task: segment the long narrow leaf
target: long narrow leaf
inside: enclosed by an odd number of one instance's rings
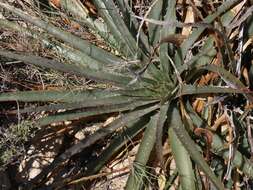
[[[182,86],[178,94],[178,96],[188,95],[199,94],[214,94],[229,93],[244,94],[251,93],[253,92],[242,90],[244,89],[236,89],[228,87],[210,86],[205,86],[187,85],[182,85]]]
[[[239,93],[240,91],[243,92],[244,90],[244,93],[248,100],[250,100],[252,103],[253,101],[252,91],[249,91],[245,85],[235,76],[225,69],[221,67],[212,64],[208,64],[210,65],[207,65],[200,68],[203,69],[214,72],[218,73],[223,80],[227,83],[227,85],[235,89],[238,89]]]
[[[80,110],[76,112],[66,112],[54,115],[48,116],[44,118],[38,120],[38,125],[43,126],[53,123],[72,120],[86,117],[98,115],[109,113],[118,112],[116,113],[123,111],[132,110],[136,108],[137,107],[153,103],[153,101],[134,101],[136,102],[129,103],[125,103],[112,105],[100,106],[87,108],[83,110]]]
[[[173,48],[171,48],[170,44],[167,44],[165,43],[160,45],[160,60],[162,68],[165,72],[171,74],[171,65],[168,58],[169,55],[167,54],[173,52]],[[166,3],[168,3],[166,11],[166,15],[164,16],[164,20],[167,21],[176,22],[176,0],[171,0]],[[176,27],[168,27],[165,25],[164,25],[161,31],[161,39],[163,39],[167,37],[168,35],[173,34],[175,33]]]
[[[83,182],[83,180],[82,179],[89,176],[97,173],[103,168],[105,164],[113,158],[130,140],[131,139],[135,137],[142,129],[146,127],[148,121],[147,118],[142,118],[138,120],[130,123],[126,126],[126,130],[119,134],[115,137],[107,148],[96,158],[87,163],[85,171],[79,175],[75,176],[75,181],[74,179],[75,184]],[[54,183],[48,187],[53,188],[57,187],[61,189],[62,188],[67,184],[72,181],[73,183],[73,178],[67,178],[62,181]]]
[[[97,98],[89,99],[83,99],[83,98],[76,102],[72,103],[63,103],[53,104],[42,106],[31,107],[18,110],[20,114],[21,113],[38,112],[44,111],[48,111],[67,110],[73,110],[81,108],[95,107],[106,106],[110,106],[119,104],[132,103],[135,101],[139,101],[135,98],[125,97],[119,96],[116,96],[112,97],[105,98],[95,99]]]
[[[115,44],[115,40],[112,35],[111,35],[107,29],[106,23],[103,22],[99,19],[92,18],[89,14],[89,13],[88,9],[86,9],[80,0],[60,0],[60,3],[63,9],[75,17],[80,24],[83,24],[90,29],[94,31],[100,36],[106,40],[106,42],[108,42],[111,44]]]
[[[147,118],[142,118],[132,123],[128,124],[126,130],[124,131],[115,138],[111,143],[101,154],[98,158],[90,163],[89,164],[87,169],[85,172],[86,175],[91,175],[98,172],[106,163],[111,157],[125,145],[126,145],[127,142],[135,136],[143,129],[146,127],[148,121]]]
[[[165,123],[167,118],[167,114],[169,107],[170,103],[167,103],[162,105],[161,106],[159,114],[159,117],[156,126],[156,147],[155,147],[158,160],[160,163],[161,167],[165,166],[164,165],[163,158],[163,144],[162,146],[163,139],[163,135],[164,123]]]
[[[102,71],[91,69],[87,67],[79,67],[75,65],[68,64],[64,64],[57,61],[37,56],[32,55],[18,54],[13,53],[8,51],[4,51],[0,50],[0,55],[10,58],[12,58],[23,61],[26,63],[38,66],[56,70],[63,72],[71,73],[80,76],[86,77],[95,81],[108,82],[114,83],[116,85],[120,85],[124,84],[124,85],[128,84],[131,80],[131,78],[120,75],[108,73]]]
[[[232,86],[236,87],[237,88],[246,89],[245,85],[235,76],[231,73],[225,69],[223,67],[211,64],[207,64],[209,65],[206,65],[200,68],[203,69],[214,72],[218,73],[223,80]]]
[[[148,17],[149,18],[157,20],[160,20],[162,15],[162,7],[164,6],[164,2],[162,1],[153,0],[152,3],[153,7],[150,7],[151,9],[149,14]],[[154,45],[159,42],[160,35],[160,31],[161,27],[159,25],[151,24],[151,22],[148,26],[149,33],[149,37],[150,43]]]
[[[204,45],[200,50],[198,54],[194,55],[188,62],[181,65],[177,68],[179,73],[181,74],[185,71],[188,70],[192,71],[190,70],[194,67],[199,67],[205,65],[210,64],[213,59],[217,53],[214,46],[214,40],[212,37],[208,37]]]
[[[155,144],[156,136],[156,129],[155,124],[156,126],[159,116],[159,114],[157,114],[152,117],[145,131],[144,136],[139,147],[138,152],[135,158],[135,160],[134,162],[142,167],[142,170],[146,170],[145,167],[147,163],[150,156],[152,150]],[[133,171],[131,172],[129,177],[127,181],[125,189],[128,190],[137,190],[141,189],[142,185],[144,185],[143,183],[143,179],[135,177],[137,176],[136,172],[138,172],[136,168],[134,167],[133,166]]]
[[[49,91],[44,90],[42,91],[21,91],[5,93],[1,93],[0,96],[0,102],[5,101],[12,101],[33,102],[78,102],[86,100],[93,100],[101,98],[113,97],[119,95],[119,93],[115,91],[115,92],[104,90],[71,90],[57,91],[47,90]]]
[[[49,41],[48,37],[49,36],[44,33],[39,34],[35,31],[30,29],[25,28],[15,23],[8,21],[9,20],[0,19],[0,27],[4,28],[8,28],[10,29],[34,38],[35,39],[39,40],[47,47],[49,47],[59,55],[69,60],[74,64],[78,65],[79,66],[87,66],[91,68],[92,69],[104,69],[108,65],[103,62],[100,62],[90,56],[89,56],[83,52],[80,51],[72,48],[62,43],[58,42],[53,42]]]
[[[236,167],[238,168],[249,177],[253,177],[253,164],[243,155],[242,155],[237,149],[234,154],[235,155],[233,161],[232,159],[232,164]],[[229,157],[229,150],[227,150],[227,146],[226,141],[224,142],[218,135],[214,134],[213,134],[212,138],[212,142],[211,146],[212,148],[212,152],[221,156],[225,159],[227,160]],[[188,101],[187,106],[187,110],[191,120],[194,124],[195,125],[200,128],[204,126],[208,127],[208,124],[196,113]]]
[[[195,143],[191,138],[183,126],[179,124],[182,123],[180,114],[175,104],[174,106],[173,106],[171,106],[171,108],[169,111],[170,114],[171,112],[170,118],[168,118],[169,122],[170,120],[169,127],[172,127],[179,140],[180,140],[183,145],[188,152],[191,157],[200,168],[210,179],[216,187],[217,188],[221,190],[225,188],[224,187],[220,180],[216,177],[206,162],[203,157],[198,150],[195,145]]]
[[[121,35],[122,40],[123,39],[129,50],[132,55],[132,57],[136,57],[136,56],[139,50],[140,51],[142,50],[137,47],[136,41],[133,36],[130,32],[123,19],[119,12],[118,13],[117,8],[115,4],[112,0],[106,0],[108,1],[104,1],[105,6],[110,15],[113,20],[114,23],[119,31]],[[145,56],[144,52],[142,55]],[[126,49],[125,51],[127,51]]]
[[[109,31],[116,40],[116,44],[112,45],[119,48],[120,49],[122,48],[123,50],[123,46],[126,45],[121,35],[119,30],[113,21],[113,20],[108,11],[106,7],[105,6],[104,1],[98,0],[94,0],[93,2],[95,6],[96,6],[98,10],[98,14],[102,17],[107,26]]]
[[[60,164],[60,163],[65,161],[70,158],[74,155],[80,152],[100,139],[102,139],[108,135],[112,133],[119,128],[124,126],[125,125],[129,122],[133,121],[159,108],[159,107],[160,106],[156,105],[145,109],[134,111],[127,114],[125,114],[121,117],[115,120],[111,123],[105,128],[100,129],[93,134],[89,136],[88,135],[85,139],[74,145],[68,149],[58,157],[38,175],[32,180],[33,184],[38,182],[46,175]]]
[[[136,34],[136,40],[138,40],[140,45],[138,46],[142,47],[143,45],[143,49],[145,49],[144,53],[145,52],[149,52],[150,51],[150,47],[148,43],[147,35],[145,33],[144,35],[143,29],[140,29],[139,31],[139,23],[135,17],[133,17],[134,14],[132,10],[128,4],[128,2],[120,0],[116,0],[117,4],[119,7],[121,12],[122,12],[125,23],[131,32],[131,33]]]
[[[174,159],[175,159],[177,170],[179,174],[180,180],[180,185],[182,189],[183,190],[191,189],[192,190],[196,189],[195,181],[196,183],[196,181],[192,164],[190,157],[190,156],[187,151],[184,147],[180,141],[172,128],[170,126],[169,131],[168,129],[170,143]],[[183,124],[179,121],[178,125],[180,125],[182,126]]]
[[[117,11],[117,9],[114,3],[115,2],[109,1],[111,0],[107,1],[95,0],[94,2],[99,11],[99,12],[109,27],[115,38],[118,42],[121,50],[124,55],[133,59],[138,52],[138,47],[136,46],[136,42],[124,22],[121,16]]]
[[[105,63],[111,64],[112,62],[116,63],[118,62],[122,62],[122,60],[114,55],[96,46],[85,40],[79,38],[79,37],[72,35],[72,34],[60,29],[49,23],[44,21],[37,17],[34,17],[30,15],[28,15],[22,11],[5,3],[0,2],[0,7],[2,7],[12,12],[28,22],[37,26],[45,30],[52,35],[61,40],[68,43],[75,48],[98,60],[102,62],[107,62]]]
[[[217,11],[210,15],[206,17],[203,21],[205,23],[212,23],[218,16],[227,11],[232,7],[241,2],[243,0],[229,0],[231,1],[227,1],[223,2],[223,4],[217,8]],[[195,29],[189,37],[189,38],[182,43],[180,47],[181,47],[181,53],[183,58],[185,57],[187,52],[189,49],[194,43],[198,38],[200,35],[205,29],[205,27],[201,27],[196,29]]]

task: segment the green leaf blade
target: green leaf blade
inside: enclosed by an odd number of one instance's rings
[[[185,129],[183,125],[181,125],[182,123],[181,117],[176,105],[172,106],[171,105],[171,109],[169,111],[171,114],[169,119],[168,117],[169,122],[170,120],[169,127],[172,127],[175,133],[180,141],[188,152],[191,157],[204,173],[205,173],[218,189],[224,189],[224,187],[220,180],[216,177],[202,156],[198,150],[195,145],[195,143],[191,138]]]

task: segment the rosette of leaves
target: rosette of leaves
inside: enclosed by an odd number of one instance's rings
[[[89,27],[96,35],[104,39],[113,50],[110,52],[63,30],[38,17],[28,15],[19,9],[1,2],[0,6],[26,21],[45,31],[38,36],[36,31],[23,28],[14,23],[7,20],[1,20],[1,27],[9,28],[20,31],[35,38],[39,38],[46,46],[64,57],[68,62],[63,62],[36,56],[0,50],[0,55],[10,58],[20,60],[25,63],[81,76],[113,87],[104,89],[61,91],[24,91],[0,94],[0,101],[44,102],[55,103],[34,108],[25,108],[19,112],[24,113],[45,111],[50,113],[37,121],[38,125],[43,126],[58,122],[112,113],[119,113],[119,115],[113,122],[69,148],[62,153],[31,182],[27,188],[34,188],[42,185],[48,174],[60,165],[100,140],[114,134],[108,146],[98,157],[85,165],[86,170],[81,171],[83,176],[98,173],[113,156],[118,153],[129,140],[144,131],[136,157],[126,185],[126,189],[141,189],[146,186],[150,186],[148,174],[151,154],[156,154],[161,165],[163,164],[162,143],[164,138],[168,137],[176,164],[179,177],[179,184],[182,189],[201,189],[199,170],[203,172],[217,189],[224,189],[224,185],[221,181],[225,171],[225,161],[222,165],[222,172],[218,171],[218,166],[211,169],[203,156],[204,147],[210,145],[210,151],[215,155],[226,160],[229,156],[223,140],[218,134],[210,132],[213,140],[209,144],[204,140],[197,141],[195,132],[196,127],[208,131],[208,125],[192,108],[191,99],[198,96],[205,97],[223,94],[242,94],[247,100],[251,101],[252,97],[245,85],[232,74],[231,60],[226,58],[231,55],[226,35],[213,25],[217,17],[224,17],[222,21],[230,23],[233,18],[229,10],[242,1],[236,0],[226,1],[217,8],[216,12],[207,16],[199,23],[185,24],[178,21],[176,14],[176,1],[153,1],[145,16],[141,18],[135,15],[131,6],[124,1],[116,0],[94,0],[93,2],[101,19],[90,17],[87,11],[79,1],[69,0],[61,0],[60,3],[64,10],[79,18],[82,24]],[[235,158],[233,162],[233,167],[241,169],[245,175],[252,177],[251,164],[239,150],[235,150]],[[199,78],[208,72],[217,73],[220,78],[216,78],[211,85],[198,85]],[[216,47],[214,35],[200,35],[207,30],[211,31],[222,39],[221,51]],[[192,33],[186,37],[177,33],[181,27],[192,27]],[[202,38],[204,43],[195,54],[191,54],[193,45]],[[220,52],[222,52],[224,63],[219,65],[211,64]],[[50,42],[48,35],[53,36],[55,40]],[[148,23],[144,31],[143,26],[144,22]],[[59,109],[66,111],[58,113]],[[131,137],[126,139],[125,135]]]

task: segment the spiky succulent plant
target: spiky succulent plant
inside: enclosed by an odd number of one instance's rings
[[[238,0],[224,1],[214,12],[196,23],[185,23],[178,21],[176,6],[177,0],[156,0],[151,3],[144,16],[136,15],[129,1],[115,0],[92,0],[100,18],[90,17],[79,1],[71,0],[60,0],[61,7],[80,20],[81,24],[87,26],[96,35],[105,40],[107,47],[112,47],[110,52],[90,42],[65,31],[38,17],[32,16],[2,1],[0,6],[14,14],[20,18],[44,31],[38,35],[35,30],[29,30],[7,20],[0,20],[1,27],[9,28],[21,31],[27,35],[40,39],[45,46],[65,58],[65,63],[54,60],[36,56],[0,50],[0,55],[22,61],[26,63],[77,75],[109,86],[105,89],[52,91],[21,91],[0,94],[0,101],[44,102],[49,103],[55,103],[31,108],[25,108],[19,112],[24,113],[47,111],[48,115],[38,120],[36,124],[43,126],[59,122],[112,113],[118,113],[118,117],[111,123],[67,149],[61,154],[33,180],[27,187],[35,188],[52,171],[71,158],[97,142],[113,134],[109,144],[96,159],[87,163],[82,171],[83,176],[91,175],[99,172],[105,165],[128,141],[144,131],[135,160],[126,185],[126,189],[141,189],[145,186],[149,186],[148,175],[151,155],[157,155],[160,167],[164,165],[162,151],[164,139],[168,137],[172,154],[175,160],[179,177],[179,184],[182,189],[197,189],[201,187],[199,170],[203,172],[217,189],[224,189],[224,184],[220,181],[225,174],[225,162],[220,164],[220,157],[233,163],[228,167],[239,168],[246,176],[253,177],[252,165],[238,149],[234,150],[234,158],[232,159],[225,144],[225,136],[218,132],[211,129],[207,114],[209,108],[216,106],[211,104],[202,108],[202,113],[198,114],[191,104],[199,96],[207,100],[208,96],[218,98],[223,94],[243,94],[246,100],[252,101],[252,94],[246,87],[234,74],[233,57],[224,27],[234,19],[231,9],[242,1]],[[204,85],[199,82],[206,73],[216,73],[213,78]],[[187,36],[180,34],[181,28],[192,28],[192,32]],[[207,149],[212,158],[206,161],[203,156]],[[242,118],[237,127],[241,127],[245,124]],[[54,37],[53,41],[49,40],[48,35]],[[144,171],[143,175],[139,176],[140,171]],[[221,165],[223,172],[218,171]],[[127,134],[131,138],[124,138]],[[168,179],[172,176],[168,172]],[[205,138],[200,138],[202,134]],[[65,110],[60,112],[56,110]]]

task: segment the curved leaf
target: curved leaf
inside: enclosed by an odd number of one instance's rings
[[[134,108],[152,103],[154,102],[152,101],[135,101],[131,103],[126,103],[111,105],[109,105],[93,107],[88,108],[79,110],[75,112],[71,111],[53,115],[42,118],[37,121],[38,125],[42,126],[57,122],[66,121],[82,118],[92,116],[104,114],[109,113],[126,111],[136,109]]]
[[[186,190],[190,189],[192,190],[196,189],[196,184],[195,186],[196,181],[192,164],[190,157],[190,156],[187,151],[184,147],[180,141],[172,128],[170,127],[168,131],[169,135],[170,144],[174,158],[176,163],[176,167],[180,178],[180,188],[181,186],[182,190]],[[178,124],[179,125],[183,125],[182,123]]]
[[[160,47],[160,61],[161,67],[164,71],[166,73],[171,74],[171,67],[170,62],[168,58],[169,55],[167,54],[173,52],[174,49],[172,45],[168,44],[161,44]],[[176,0],[169,0],[171,1],[167,1],[166,13],[164,17],[164,21],[176,22]],[[164,25],[161,31],[161,40],[167,37],[168,35],[173,34],[175,33],[176,27],[168,27],[165,25]]]
[[[81,51],[82,51],[93,58],[99,60],[97,61],[105,62],[109,64],[113,63],[111,62],[118,63],[123,62],[121,61],[123,60],[110,53],[96,46],[85,40],[81,39],[78,37],[58,28],[51,24],[40,19],[41,18],[31,16],[16,8],[5,3],[0,2],[0,7],[2,7],[12,12],[23,19],[45,30],[52,35],[61,40],[68,43],[75,48]]]
[[[114,97],[102,98],[84,99],[76,100],[76,102],[66,103],[62,103],[46,105],[42,106],[30,107],[18,110],[19,113],[39,112],[44,111],[48,111],[67,110],[73,110],[83,108],[81,109],[92,107],[98,107],[111,106],[121,104],[126,104],[126,103],[130,104],[134,102],[138,102],[138,100],[137,98],[133,98],[122,96],[112,96]]]
[[[157,114],[152,117],[145,131],[144,136],[139,147],[138,152],[135,158],[135,160],[134,162],[142,167],[141,170],[144,170],[143,172],[145,172],[145,168],[146,165],[150,156],[152,150],[155,144],[156,136],[156,126],[159,116],[159,114]],[[128,178],[125,189],[128,190],[139,190],[144,185],[142,179],[136,177],[136,172],[138,172],[136,168],[134,166],[132,170],[133,170]]]
[[[81,152],[82,151],[86,148],[93,144],[97,141],[103,138],[112,133],[116,130],[126,125],[130,122],[135,120],[159,108],[159,107],[160,106],[156,105],[155,106],[149,107],[148,108],[134,111],[122,115],[122,116],[115,120],[106,127],[100,129],[93,134],[87,137],[81,141],[69,148],[63,153],[54,160],[49,166],[45,167],[43,171],[32,180],[34,184],[38,183],[41,179],[54,169],[61,163],[72,157],[74,155]]]
[[[116,38],[122,49],[122,52],[127,56],[131,56],[129,57],[134,58],[137,54],[139,50],[140,49],[136,46],[136,42],[125,23],[120,14],[115,4],[112,0],[103,1],[99,0],[95,0],[94,2],[99,9],[99,11],[110,28],[115,38]]]
[[[247,175],[252,178],[253,176],[253,166],[252,162],[247,159],[242,153],[237,150],[236,150],[234,154],[235,155],[233,160],[232,161],[232,165],[233,165],[241,170]],[[213,140],[211,145],[212,151],[212,152],[221,156],[225,159],[228,159],[229,157],[229,150],[227,149],[227,145],[217,134],[213,134],[212,139]],[[188,103],[187,104],[187,110],[190,117],[189,119],[191,119],[194,124],[195,125],[200,128],[204,126],[208,127],[208,124],[193,110],[192,106]]]
[[[185,95],[190,95],[197,94],[195,95],[202,94],[213,94],[230,93],[235,93],[246,94],[253,93],[253,92],[241,89],[236,89],[228,87],[210,86],[205,86],[187,85],[182,85],[181,88],[178,93],[177,97]]]
[[[150,6],[150,10],[151,9],[149,14],[148,17],[149,18],[157,20],[160,20],[162,15],[162,7],[164,6],[164,2],[162,1],[157,0],[153,0]],[[148,27],[149,33],[149,37],[150,43],[154,45],[159,42],[160,38],[160,32],[161,26],[150,23],[149,23]],[[152,6],[154,7],[151,7]]]
[[[113,155],[118,151],[131,139],[135,136],[143,129],[146,127],[148,121],[147,118],[142,118],[133,123],[129,123],[124,131],[121,133],[115,138],[113,140],[109,146],[102,152],[96,160],[92,161],[92,163],[89,163],[87,170],[85,173],[86,175],[90,175],[98,172]]]
[[[211,23],[220,15],[227,11],[232,7],[241,2],[243,0],[229,0],[231,1],[226,1],[221,5],[217,8],[216,12],[206,17],[203,21],[203,23]],[[200,35],[205,29],[207,27],[200,27],[196,29],[195,28],[192,33],[188,38],[188,39],[183,42],[180,47],[181,47],[181,53],[183,58],[185,57],[187,52],[192,45],[193,45]]]
[[[163,144],[162,146],[163,139],[163,135],[164,123],[165,123],[167,118],[167,114],[169,107],[170,103],[168,102],[162,105],[161,105],[160,109],[159,116],[158,120],[156,124],[156,145],[155,147],[156,151],[156,155],[160,164],[161,167],[164,167],[163,152]]]
[[[5,93],[1,93],[0,96],[0,102],[7,101],[12,101],[33,102],[78,102],[87,100],[93,100],[101,98],[114,97],[119,95],[119,93],[110,91],[102,90],[68,90],[60,91],[45,90],[41,91],[21,91]]]
[[[89,176],[98,173],[111,158],[118,152],[133,138],[146,126],[148,121],[147,118],[141,118],[141,119],[130,123],[126,126],[126,130],[119,134],[115,137],[107,148],[96,158],[87,164],[87,169],[79,175],[75,176],[75,181],[74,179],[75,184],[84,182],[87,181],[82,179],[87,177],[85,176]],[[59,188],[63,188],[64,186],[70,182],[73,183],[73,179],[69,178],[67,178],[62,181],[54,183],[49,187],[51,188],[55,188],[55,187]]]
[[[236,88],[246,89],[245,85],[235,76],[231,73],[225,69],[223,67],[211,64],[207,64],[209,65],[205,65],[199,68],[202,69],[218,73],[227,84]]]
[[[143,50],[144,48],[146,53],[150,51],[150,47],[148,43],[148,40],[146,34],[145,35],[143,31],[141,28],[138,32],[139,26],[139,24],[136,18],[132,16],[134,15],[134,14],[130,6],[129,6],[127,1],[117,0],[116,0],[118,7],[119,5],[120,11],[123,15],[123,19],[124,19],[127,26],[131,32],[132,34],[136,34],[136,41],[140,41],[139,42],[141,48],[143,45]]]
[[[169,127],[172,127],[179,140],[180,140],[183,145],[188,152],[191,157],[199,167],[210,179],[217,188],[222,190],[224,187],[220,180],[217,178],[208,165],[198,150],[195,145],[195,143],[191,138],[183,126],[179,124],[182,123],[180,114],[176,106],[177,105],[175,105],[170,107],[169,113],[171,113],[170,117],[168,119],[169,123]]]
[[[91,68],[92,69],[105,69],[106,66],[109,66],[103,62],[100,62],[91,57],[84,53],[78,50],[74,49],[59,42],[50,42],[48,39],[48,35],[42,33],[38,35],[36,31],[29,29],[27,29],[15,23],[8,21],[9,20],[0,19],[0,27],[4,28],[8,28],[10,29],[34,38],[40,40],[46,47],[50,47],[53,50],[59,55],[69,60],[74,64],[80,66],[87,66]]]
[[[120,86],[122,85],[124,86],[128,84],[131,80],[131,78],[126,76],[115,74],[105,72],[98,70],[91,69],[88,67],[79,67],[75,65],[61,63],[57,61],[37,56],[32,55],[18,54],[13,53],[8,51],[4,51],[0,50],[0,55],[10,58],[16,59],[24,62],[30,64],[38,66],[56,70],[58,71],[65,72],[76,75],[86,77],[92,80],[104,82],[110,82]]]
[[[221,67],[211,64],[207,65],[206,65],[200,68],[203,69],[214,72],[218,73],[223,80],[224,80],[227,85],[235,89],[238,89],[238,91],[244,91],[244,93],[248,100],[250,100],[250,102],[253,102],[253,100],[252,91],[248,90],[248,88],[235,76],[231,73],[225,69]]]

